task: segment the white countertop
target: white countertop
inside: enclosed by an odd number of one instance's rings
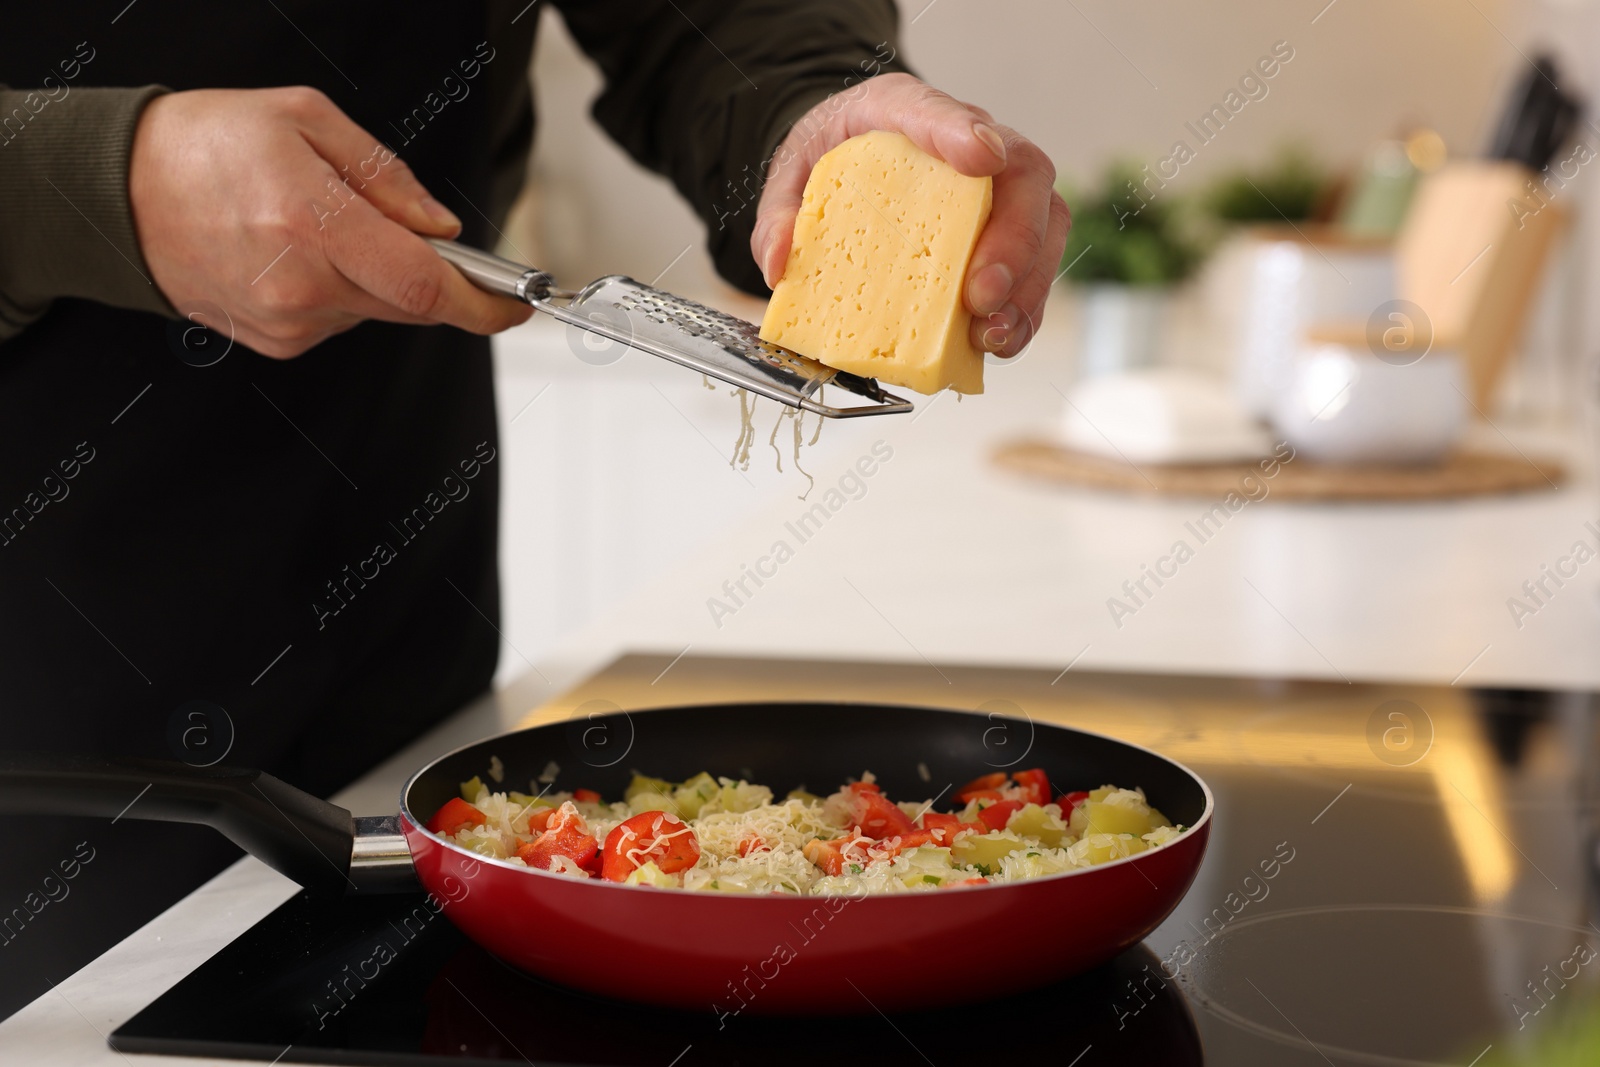
[[[1000,439],[1054,427],[1069,380],[1068,324],[1061,315],[1018,365],[991,370],[987,397],[922,401],[915,417],[833,422],[802,460],[818,480],[808,502],[786,454],[781,476],[765,443],[774,408],[764,403],[749,473],[728,470],[738,404],[679,370],[635,354],[608,368],[573,359],[561,330],[542,322],[514,331],[499,347],[506,514],[503,543],[507,646],[499,689],[335,798],[360,814],[391,810],[397,782],[432,755],[509,725],[625,650],[862,659],[957,664],[1600,688],[1600,562],[1588,564],[1518,630],[1505,602],[1571,547],[1600,512],[1580,435],[1543,435],[1500,426],[1521,448],[1559,454],[1581,466],[1563,491],[1430,504],[1306,505],[1267,500],[1244,508],[1119,629],[1105,602],[1171,546],[1206,502],[1044,488],[993,470],[987,454]],[[294,886],[256,861],[246,858],[0,1026],[0,1060],[44,1066],[117,1063],[103,1036],[292,894]],[[893,453],[803,541],[790,527],[876,445]],[[793,553],[735,605],[724,589],[782,541]],[[706,602],[716,596],[737,609],[715,620]],[[144,1057],[127,1062],[180,1065],[201,1060]]]

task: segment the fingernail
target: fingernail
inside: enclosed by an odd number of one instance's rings
[[[420,202],[423,212],[433,221],[440,224],[460,229],[462,225],[460,219],[441,203],[431,196],[427,196]]]
[[[1005,351],[996,353],[1007,359],[1019,353],[1031,341],[1032,325],[1016,304],[1007,304],[1000,314],[1005,318],[1008,324],[1004,346]]]
[[[972,125],[973,135],[982,142],[1003,162],[1007,159],[1006,147],[1000,135],[989,124],[978,122]]]
[[[985,317],[987,322],[982,335],[983,347],[986,351],[1000,353],[1006,348],[1016,324],[1015,305],[1007,305],[1005,309],[990,313]]]
[[[979,270],[969,285],[969,299],[976,313],[984,315],[999,311],[1014,287],[1014,275],[1004,263],[993,263]]]

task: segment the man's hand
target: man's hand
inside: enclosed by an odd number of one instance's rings
[[[1066,204],[1054,190],[1055,166],[1037,146],[1007,127],[997,125],[988,111],[956,100],[908,75],[896,73],[874,77],[821,103],[798,122],[775,154],[759,204],[751,250],[770,288],[782,275],[806,181],[821,155],[851,137],[877,129],[902,133],[924,150],[969,176],[994,176],[993,210],[975,249],[966,280],[965,303],[974,316],[970,339],[977,348],[1009,356],[1019,353],[1035,333],[1066,242],[1070,219]]]
[[[460,221],[430,196],[406,165],[343,114],[325,95],[308,87],[243,91],[189,91],[159,97],[147,107],[136,131],[130,160],[129,191],[138,239],[157,286],[175,307],[208,300],[228,311],[238,341],[269,357],[290,358],[368,318],[418,324],[446,323],[480,334],[494,333],[528,319],[530,307],[479,291],[417,235],[452,237],[460,231]]]

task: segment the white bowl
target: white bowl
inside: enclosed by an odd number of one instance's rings
[[[1329,463],[1425,464],[1440,461],[1463,434],[1467,415],[1466,378],[1460,357],[1449,351],[1434,351],[1405,364],[1381,360],[1361,346],[1325,342],[1309,344],[1296,355],[1287,384],[1274,398],[1272,419],[1276,432],[1306,458]]]

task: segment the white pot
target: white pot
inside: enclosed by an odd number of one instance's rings
[[[1262,419],[1270,416],[1275,395],[1288,384],[1288,373],[1308,324],[1331,321],[1365,321],[1376,307],[1393,298],[1396,283],[1393,258],[1386,246],[1344,243],[1313,228],[1310,241],[1293,229],[1261,227],[1240,231],[1221,248],[1202,274],[1201,289],[1208,318],[1217,326],[1223,346],[1232,359],[1237,393],[1249,414]]]
[[[1168,288],[1107,284],[1092,284],[1078,287],[1080,300],[1081,344],[1078,362],[1079,378],[1087,378],[1154,365],[1159,355],[1163,325],[1169,299]]]

